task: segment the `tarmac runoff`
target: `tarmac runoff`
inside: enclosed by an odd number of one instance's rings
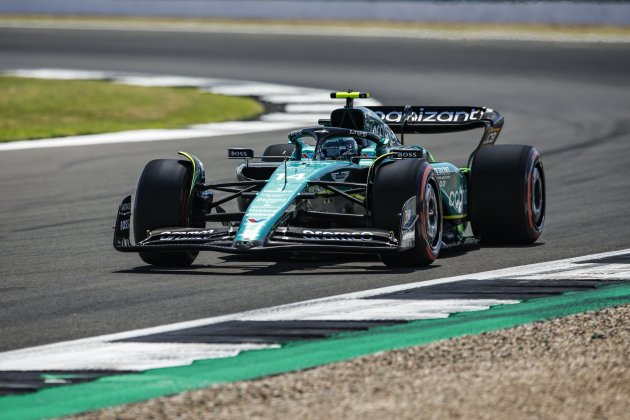
[[[11,418],[36,418],[66,415],[149,399],[223,383],[240,381],[315,367],[384,351],[428,344],[440,340],[483,333],[630,303],[630,249],[614,252],[377,289],[208,319],[0,353],[0,377],[6,396],[0,398],[0,411]],[[218,343],[224,345],[223,350],[234,349],[231,354],[216,353]],[[144,355],[143,364],[133,365],[134,354]],[[161,365],[167,367],[144,370]]]
[[[0,143],[0,152],[6,151],[58,147],[88,146],[93,145],[178,140],[222,136],[292,129],[299,126],[316,124],[318,119],[328,117],[330,109],[341,104],[331,104],[330,91],[326,90],[259,82],[211,78],[197,78],[172,75],[158,75],[134,73],[74,70],[69,69],[7,69],[1,72],[11,76],[50,79],[77,80],[105,80],[127,85],[151,87],[194,87],[206,92],[230,96],[250,96],[279,111],[265,114],[253,121],[233,121],[205,124],[198,124],[179,129],[154,129],[126,131],[100,134]],[[381,105],[377,100],[371,98],[356,101],[362,105]]]

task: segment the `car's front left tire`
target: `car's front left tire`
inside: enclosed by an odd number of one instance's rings
[[[372,214],[374,227],[387,229],[397,234],[400,230],[401,213],[404,205],[411,197],[415,197],[417,220],[415,227],[415,244],[411,249],[401,252],[381,253],[380,257],[384,264],[393,267],[420,267],[429,265],[438,257],[442,242],[442,205],[436,176],[430,164],[424,160],[410,159],[404,159],[385,163],[377,167],[372,188]]]

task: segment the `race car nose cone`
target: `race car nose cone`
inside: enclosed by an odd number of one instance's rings
[[[234,247],[240,249],[248,249],[256,247],[261,246],[261,241],[257,241],[253,240],[255,241],[235,241],[234,243]]]

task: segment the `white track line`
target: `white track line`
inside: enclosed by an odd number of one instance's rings
[[[41,69],[16,69],[3,71],[3,73],[14,76],[21,77],[48,79],[71,80],[105,80],[112,77],[112,72],[83,70],[63,69],[49,69],[43,68]]]
[[[227,83],[219,79],[199,78],[180,76],[121,76],[115,78],[113,82],[126,85],[149,87],[192,87],[203,88],[209,85]]]
[[[277,95],[287,95],[292,97],[296,96],[311,95],[316,95],[317,99],[327,98],[330,102],[329,91],[291,86],[266,83],[244,83],[236,85],[226,85],[216,86],[208,89],[209,92],[219,94],[231,96],[254,96]],[[280,100],[276,103],[282,103]]]
[[[395,299],[358,299],[348,298],[343,300],[343,306],[340,305],[338,300],[333,301],[316,303],[311,305],[304,305],[275,312],[271,311],[253,316],[246,316],[238,320],[263,321],[316,320],[350,320],[354,321],[387,320],[407,320],[441,318],[445,318],[451,313],[484,310],[494,305],[519,303],[519,300],[479,299],[423,300],[419,301]]]
[[[278,122],[293,121],[293,125],[298,126],[317,126],[317,120],[324,118],[329,118],[329,114],[325,113],[297,113],[293,114],[277,113],[272,113],[261,116],[261,120],[267,122]]]
[[[0,143],[0,151],[79,146],[88,146],[110,144],[180,140],[242,134],[274,131],[281,130],[288,130],[296,126],[296,122],[290,118],[280,119],[273,121],[229,122],[192,126],[185,129],[139,130],[100,134],[36,140]],[[301,117],[298,121],[304,121]]]
[[[407,29],[387,28],[375,26],[366,28],[352,26],[346,27],[308,26],[256,25],[235,25],[205,24],[196,26],[192,25],[176,25],[168,26],[114,23],[110,24],[88,23],[69,23],[1,22],[0,28],[65,30],[124,31],[154,32],[244,34],[249,35],[259,35],[263,33],[267,35],[370,38],[397,38],[427,40],[466,41],[501,41],[534,42],[589,43],[630,43],[630,36],[623,34],[597,33],[579,33],[556,31],[496,29],[476,29],[472,30],[444,29]]]
[[[299,103],[287,104],[285,107],[285,111],[288,113],[319,113],[330,114],[334,109],[339,108],[339,103],[329,102],[331,103],[319,103],[315,104],[311,103]],[[370,106],[364,102],[363,102],[360,104],[364,106]]]
[[[188,365],[196,360],[232,357],[237,355],[242,351],[279,347],[279,345],[233,344],[208,344],[148,343],[111,343],[95,342],[87,345],[66,347],[63,351],[30,353],[27,357],[10,357],[0,359],[0,371],[5,370],[31,371],[42,370],[90,370],[97,369],[122,371],[127,370],[134,370],[138,371],[159,368]]]
[[[498,304],[511,304],[519,301],[498,299],[404,300],[376,299],[360,300],[373,296],[465,280],[482,280],[504,278],[555,279],[579,278],[586,279],[630,280],[630,265],[601,262],[583,262],[591,260],[630,254],[630,249],[484,272],[386,287],[227,315],[52,344],[22,349],[0,353],[0,370],[46,370],[93,369],[136,370],[189,364],[194,360],[233,356],[244,350],[256,348],[248,345],[234,344],[126,343],[111,343],[114,341],[237,320],[275,321],[280,320],[362,320],[422,319],[443,318],[454,312],[482,310]]]

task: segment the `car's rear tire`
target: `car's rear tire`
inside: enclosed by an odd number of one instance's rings
[[[494,244],[530,244],[536,241],[542,232],[544,225],[546,201],[545,180],[543,167],[540,155],[534,147],[523,145],[501,145],[480,148],[476,153],[471,166],[469,190],[469,209],[473,232],[483,243]]]
[[[442,228],[442,208],[438,185],[435,174],[429,163],[423,160],[409,159],[404,159],[382,164],[377,168],[372,189],[372,214],[374,227],[391,230],[398,235],[400,228],[400,214],[405,203],[411,197],[416,196],[416,207],[418,218],[415,231],[415,246],[407,251],[395,253],[383,253],[379,255],[384,264],[393,267],[417,267],[429,265],[437,258],[441,248]]]
[[[186,162],[173,159],[159,159],[148,162],[139,178],[134,201],[133,220],[134,236],[137,243],[148,236],[148,232],[157,228],[176,227],[191,227],[193,222],[188,201],[190,197],[191,170]],[[141,259],[146,263],[158,266],[190,266],[197,256],[199,252],[139,252]],[[206,222],[195,221],[197,224]]]

